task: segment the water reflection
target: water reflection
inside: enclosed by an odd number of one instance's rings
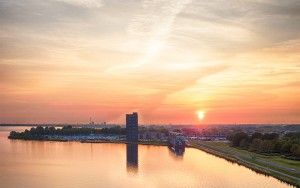
[[[16,188],[20,187],[25,188],[74,188],[121,187],[129,187],[133,188],[144,187],[158,187],[156,188],[174,187],[235,188],[239,187],[246,188],[260,187],[267,188],[290,188],[292,187],[274,178],[255,173],[245,167],[230,163],[224,159],[216,157],[199,150],[192,148],[186,148],[184,153],[175,153],[167,147],[131,144],[127,145],[119,144],[91,144],[75,142],[49,142],[14,140],[8,140],[7,138],[9,131],[3,132],[0,125],[0,188]],[[120,180],[116,182],[116,176]]]
[[[90,147],[91,151],[91,158],[92,160],[94,156],[94,152],[93,145],[91,142],[90,146],[92,147]]]
[[[131,173],[137,173],[138,169],[138,144],[134,144],[130,143],[132,144],[127,144],[126,146],[127,162],[127,171]]]
[[[178,149],[176,150],[171,147],[169,147],[169,154],[172,158],[177,159],[183,159],[184,154],[185,150],[186,149]]]

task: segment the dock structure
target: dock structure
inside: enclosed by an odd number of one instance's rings
[[[171,132],[170,131],[168,140],[169,148],[172,149],[175,153],[180,154],[182,154],[185,150],[186,143],[185,142],[184,136],[180,133],[175,132]]]

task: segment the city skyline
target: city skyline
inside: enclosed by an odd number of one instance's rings
[[[138,112],[141,124],[208,124],[221,123],[225,124],[256,123],[300,123],[300,38],[299,34],[300,10],[298,1],[261,0],[233,1],[214,1],[206,2],[187,0],[180,1],[170,0],[163,1],[155,0],[132,1],[80,0],[29,0],[25,2],[18,0],[0,2],[0,97],[0,123],[86,123],[91,116],[95,122],[122,123],[126,112]]]

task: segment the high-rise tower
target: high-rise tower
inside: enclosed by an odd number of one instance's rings
[[[138,114],[135,112],[131,113],[133,114],[126,114],[126,138],[128,142],[137,142],[138,140]]]

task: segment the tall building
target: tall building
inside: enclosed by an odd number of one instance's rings
[[[135,112],[131,114],[126,114],[126,138],[128,142],[137,142],[138,140],[138,114]]]

